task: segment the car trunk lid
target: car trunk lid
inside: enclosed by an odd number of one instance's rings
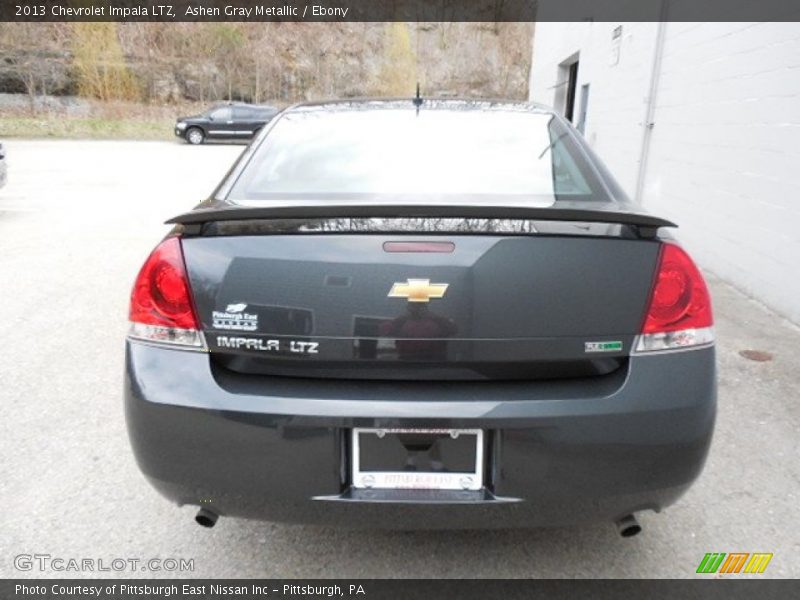
[[[352,219],[339,219],[327,231],[274,221],[242,222],[232,229],[205,227],[206,234],[183,238],[183,248],[195,302],[213,360],[222,367],[242,373],[354,379],[536,379],[590,377],[608,374],[625,365],[634,338],[640,330],[661,242],[646,236],[622,235],[618,226],[603,226],[608,234],[600,236],[590,223],[579,233],[580,224],[565,222],[543,234],[533,226],[524,231],[488,232],[483,219],[465,221],[468,227],[442,234],[441,227],[414,225],[415,231],[384,231],[379,227],[355,227]]]

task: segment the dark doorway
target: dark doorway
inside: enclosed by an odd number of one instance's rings
[[[577,61],[569,65],[568,70],[567,92],[564,115],[571,122],[573,122],[578,70],[579,62]]]

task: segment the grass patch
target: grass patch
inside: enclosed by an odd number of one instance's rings
[[[8,116],[0,117],[0,139],[17,137],[24,138],[42,138],[128,140],[173,140],[174,118],[129,118],[91,117],[85,118],[54,116],[38,117]]]

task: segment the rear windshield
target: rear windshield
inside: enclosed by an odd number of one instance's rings
[[[545,207],[559,200],[609,199],[583,153],[561,124],[548,114],[522,111],[481,111],[438,109],[416,111],[403,108],[370,110],[312,110],[287,113],[278,120],[234,184],[228,197],[233,200],[336,199],[367,196],[418,197],[425,199],[453,196],[500,199],[527,199]]]

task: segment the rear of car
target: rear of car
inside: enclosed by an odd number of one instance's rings
[[[160,492],[177,503],[200,506],[198,521],[210,526],[218,515],[395,528],[520,527],[607,521],[627,522],[626,534],[637,531],[628,515],[671,505],[700,473],[713,433],[716,389],[711,306],[703,278],[684,250],[665,234],[670,222],[637,212],[579,135],[552,112],[527,105],[452,101],[382,101],[297,106],[281,114],[244,154],[210,200],[172,220],[177,226],[147,260],[134,285],[126,353],[126,413],[132,446],[143,473]]]

